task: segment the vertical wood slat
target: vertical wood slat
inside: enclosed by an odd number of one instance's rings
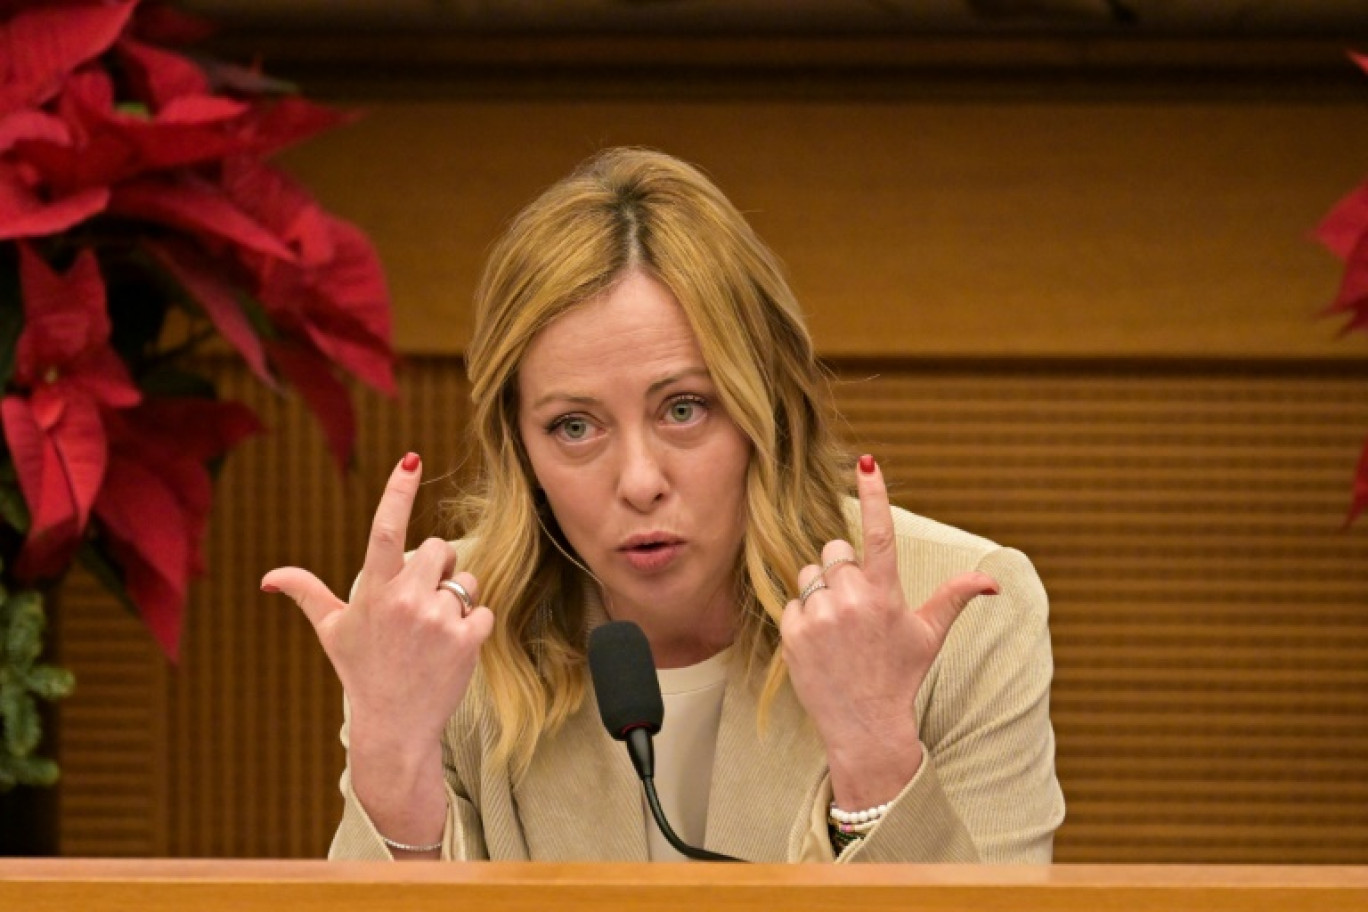
[[[1052,706],[1069,818],[1057,842],[1060,861],[1368,863],[1368,535],[1338,531],[1357,448],[1368,425],[1367,372],[1337,368],[984,365],[839,363],[836,392],[854,448],[876,452],[902,505],[1023,549],[1035,560],[1051,594],[1057,673]],[[275,401],[235,367],[221,368],[223,394],[248,400],[274,430],[235,453],[218,483],[209,547],[211,574],[193,589],[181,668],[166,669],[133,623],[85,583],[64,592],[60,623],[63,657],[80,675],[81,691],[63,708],[61,848],[65,854],[312,857],[324,852],[338,813],[340,692],[310,628],[291,604],[255,590],[261,572],[283,562],[308,566],[341,591],[359,566],[373,503],[394,461],[411,448],[424,454],[427,484],[415,514],[414,533],[434,530],[436,501],[461,478],[467,391],[458,361],[419,358],[407,364],[399,402],[360,398],[358,472],[343,479],[329,463],[319,433],[297,404]]]

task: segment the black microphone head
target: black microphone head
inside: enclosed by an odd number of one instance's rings
[[[645,728],[652,734],[658,732],[663,721],[664,708],[649,642],[640,627],[628,620],[605,623],[591,632],[588,655],[594,689],[602,721],[614,739],[624,740],[633,728]]]

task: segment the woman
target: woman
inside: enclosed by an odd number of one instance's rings
[[[1064,806],[1054,771],[1047,696],[1052,672],[1044,592],[1029,562],[1016,551],[890,507],[881,471],[871,455],[844,467],[825,409],[824,380],[796,303],[774,258],[719,190],[694,168],[660,153],[620,148],[592,159],[521,212],[494,250],[477,295],[477,324],[468,359],[481,468],[475,492],[457,505],[466,537],[453,544],[430,538],[404,560],[404,534],[422,469],[415,453],[396,466],[376,513],[363,568],[347,605],[307,571],[284,567],[266,575],[262,588],[291,595],[309,616],[347,695],[345,806],[332,857],[646,860],[676,857],[651,826],[626,753],[602,730],[586,680],[585,645],[589,630],[608,619],[635,621],[647,634],[666,695],[666,723],[657,741],[657,783],[669,817],[686,841],[752,861],[1047,861]]]

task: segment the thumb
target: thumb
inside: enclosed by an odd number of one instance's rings
[[[313,627],[317,629],[324,619],[335,612],[345,608],[346,604],[337,598],[328,587],[311,572],[298,567],[283,567],[271,570],[262,578],[261,587],[263,592],[284,594],[290,598],[301,608]]]
[[[993,578],[983,573],[975,572],[960,574],[944,582],[915,613],[936,633],[938,641],[943,643],[951,627],[968,604],[976,597],[997,595],[1001,589]]]

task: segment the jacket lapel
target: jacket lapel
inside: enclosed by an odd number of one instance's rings
[[[747,678],[744,659],[733,660],[724,699],[713,768],[705,844],[711,850],[754,862],[782,862],[795,860],[810,824],[812,809],[827,772],[824,745],[787,684],[773,702],[763,737],[756,728],[760,675]]]

